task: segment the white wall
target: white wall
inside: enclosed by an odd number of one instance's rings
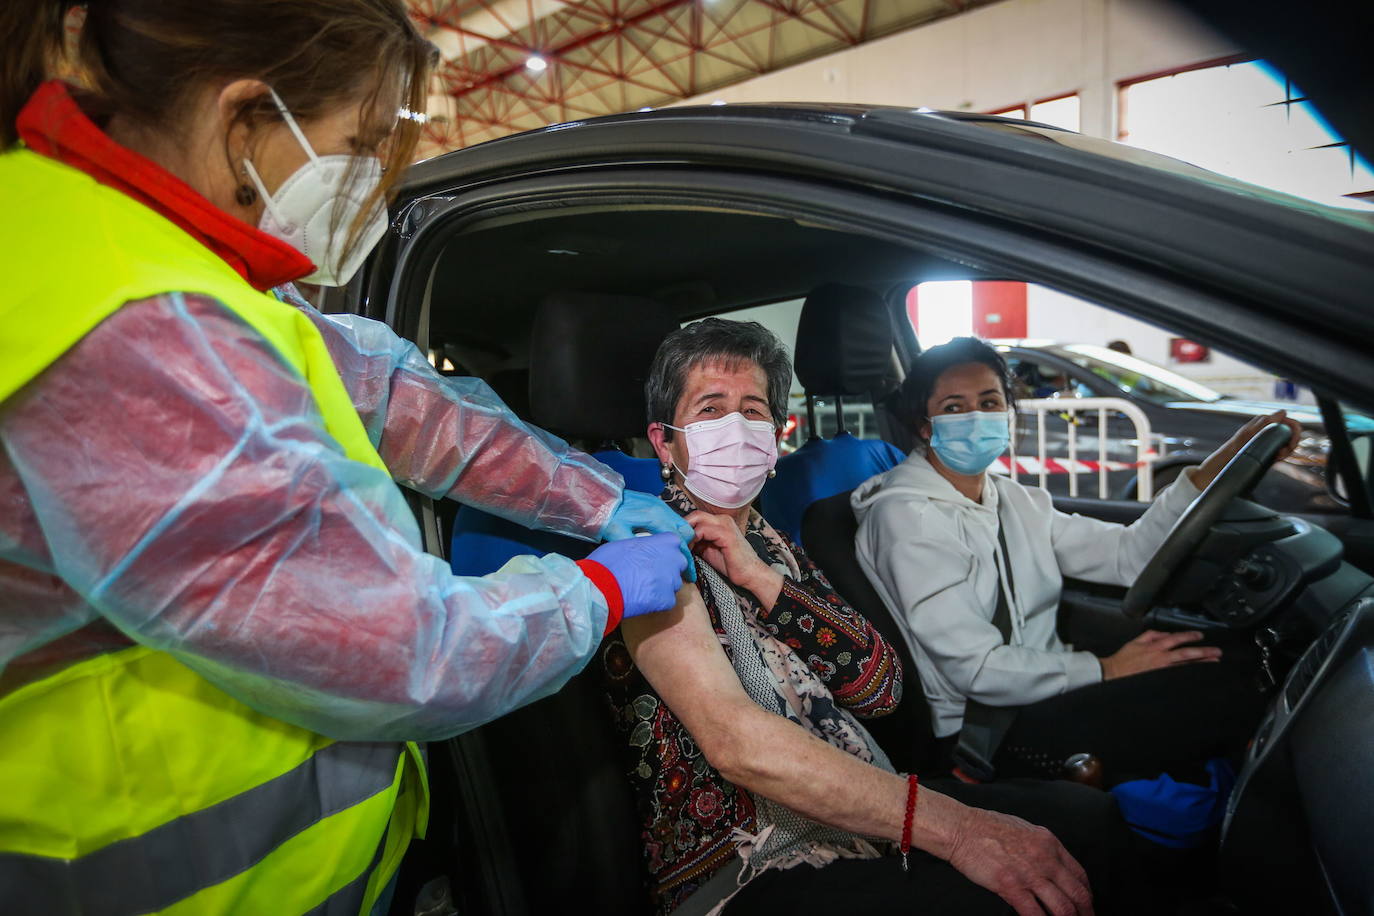
[[[852,102],[959,110],[985,111],[1074,92],[1082,96],[1083,133],[1114,138],[1117,112],[1115,85],[1118,81],[1232,54],[1236,49],[1180,12],[1150,0],[1005,0],[697,97],[684,103],[788,101]]]

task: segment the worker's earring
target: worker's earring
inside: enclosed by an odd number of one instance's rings
[[[248,161],[245,157],[240,169],[243,179],[235,191],[235,199],[240,206],[249,207],[256,203],[259,197],[259,192],[250,179]]]
[[[663,480],[666,481],[670,480],[672,476],[671,466],[666,463],[660,466],[660,475]]]

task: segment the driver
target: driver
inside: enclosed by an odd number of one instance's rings
[[[1255,434],[1275,421],[1292,428],[1280,459],[1295,447],[1301,427],[1281,411],[1250,421],[1200,465],[1188,469],[1129,527],[1057,511],[1047,491],[986,472],[1010,441],[1011,376],[996,349],[976,338],[960,338],[922,353],[902,387],[902,409],[919,442],[905,462],[857,487],[851,501],[860,525],[855,549],[865,572],[903,629],[932,709],[935,734],[952,751],[970,699],[991,706],[1021,706],[992,761],[999,775],[1055,775],[1067,757],[1086,750],[1101,759],[1106,785],[1176,770],[1244,748],[1262,711],[1263,700],[1241,655],[1201,644],[1202,633],[1147,630],[1105,658],[1071,648],[1055,632],[1063,575],[1116,586],[1132,583],[1186,508]]]

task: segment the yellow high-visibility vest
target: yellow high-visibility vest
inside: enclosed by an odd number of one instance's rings
[[[397,743],[340,742],[257,712],[164,652],[138,646],[77,662],[0,698],[0,911],[6,913],[365,914],[394,873],[412,836],[422,835],[428,814],[428,787],[419,748]],[[220,258],[159,213],[71,167],[20,147],[0,155],[0,405],[125,303],[169,292],[203,293],[221,302],[264,337],[309,386],[328,431],[351,459],[384,469],[315,326],[294,308],[254,289]]]

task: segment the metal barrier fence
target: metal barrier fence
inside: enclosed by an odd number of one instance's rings
[[[1018,401],[1018,411],[1023,415],[1034,414],[1036,418],[1037,466],[1036,473],[1040,487],[1046,487],[1051,463],[1061,466],[1068,475],[1069,496],[1078,497],[1078,478],[1081,473],[1096,471],[1098,475],[1098,496],[1102,499],[1109,499],[1108,472],[1131,466],[1108,461],[1108,412],[1118,412],[1131,420],[1135,428],[1137,484],[1136,499],[1147,503],[1153,496],[1152,460],[1158,456],[1152,445],[1152,433],[1148,417],[1137,405],[1125,399],[1111,398],[1049,398]],[[1079,461],[1077,445],[1077,423],[1073,421],[1077,414],[1096,410],[1098,416],[1097,461]],[[1046,414],[1067,415],[1067,460],[1051,459],[1046,453]],[[1020,471],[1014,440],[1009,451],[1009,471],[1013,481],[1018,478]]]

